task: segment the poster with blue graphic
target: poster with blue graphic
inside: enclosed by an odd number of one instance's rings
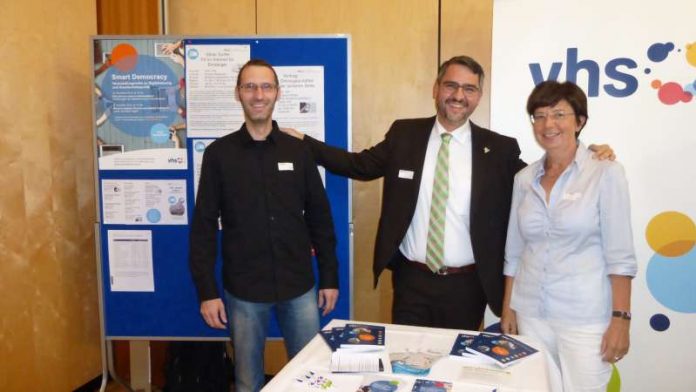
[[[94,113],[99,170],[149,170],[154,169],[177,170],[187,168],[186,140],[186,111],[183,50],[182,41],[162,38],[132,40],[116,39],[99,39],[94,41]]]

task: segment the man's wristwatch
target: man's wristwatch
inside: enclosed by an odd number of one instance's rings
[[[620,318],[626,320],[631,320],[631,313],[627,311],[623,311],[615,310],[613,311],[612,312],[612,317]]]

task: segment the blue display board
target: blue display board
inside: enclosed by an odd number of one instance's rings
[[[209,328],[200,316],[198,300],[188,267],[189,226],[194,208],[194,145],[198,140],[187,135],[185,84],[185,47],[195,45],[248,45],[251,58],[261,58],[276,66],[323,66],[323,86],[325,139],[328,144],[347,148],[349,144],[350,110],[350,77],[349,38],[344,36],[197,38],[175,37],[113,37],[99,36],[93,38],[95,75],[94,86],[95,139],[97,144],[97,179],[102,305],[106,339],[152,339],[227,338],[228,332]],[[110,260],[109,235],[125,231],[149,232],[151,237],[153,288],[148,291],[128,291],[116,283]],[[348,179],[327,173],[325,183],[331,205],[337,238],[337,255],[339,260],[340,294],[337,307],[321,325],[333,318],[351,319],[351,278],[350,187]],[[151,189],[136,190],[134,194],[144,196],[144,201],[123,200],[124,189],[134,185],[152,188],[153,183],[176,196],[164,197],[167,208],[164,215],[155,207],[148,209],[147,203],[154,203]],[[281,336],[275,318],[271,324],[270,336]],[[146,214],[132,213],[139,208],[145,208]],[[218,259],[218,279],[221,264]]]

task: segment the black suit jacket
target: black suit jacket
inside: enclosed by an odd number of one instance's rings
[[[412,220],[416,206],[428,140],[436,117],[427,118],[396,120],[381,143],[358,153],[350,153],[327,145],[309,137],[305,137],[317,162],[333,173],[361,180],[369,180],[384,177],[382,205],[374,253],[373,269],[375,286],[384,268],[392,268],[394,258]],[[487,301],[494,313],[500,314],[504,289],[503,265],[507,226],[509,217],[513,182],[515,173],[526,165],[519,158],[520,150],[516,140],[472,124],[472,173],[470,219],[470,234],[478,275],[487,297]],[[413,179],[399,178],[399,170],[413,171]]]

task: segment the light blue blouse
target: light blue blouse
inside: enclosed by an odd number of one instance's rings
[[[551,192],[548,205],[540,181],[544,173],[544,157],[519,172],[515,178],[510,219],[507,236],[504,275],[515,276],[510,307],[525,316],[578,324],[594,324],[608,321],[611,315],[612,295],[609,275],[635,276],[637,269],[632,237],[629,192],[623,168],[618,162],[591,159],[591,152],[580,142],[574,160],[556,181]]]

